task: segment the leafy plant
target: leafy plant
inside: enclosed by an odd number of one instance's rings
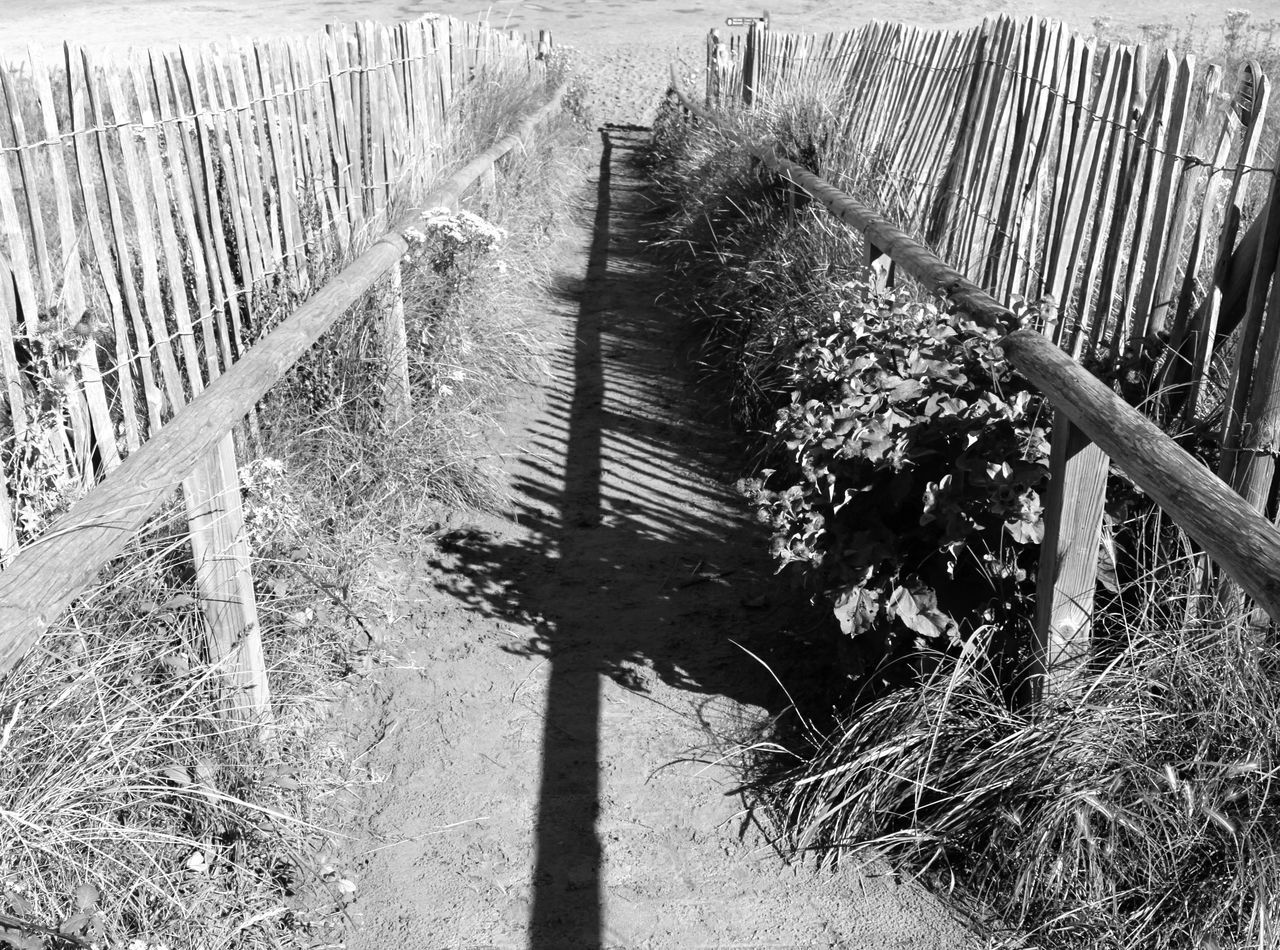
[[[883,627],[914,649],[928,642],[958,642],[964,626],[1017,624],[1024,615],[1042,529],[1040,491],[1047,475],[1048,436],[1041,422],[1041,402],[1003,361],[995,333],[931,304],[890,297],[876,299],[865,285],[841,287],[842,306],[812,328],[790,364],[790,404],[779,411],[769,457],[771,468],[743,484],[773,531],[773,555],[785,565],[794,565],[828,598],[845,633],[858,636]]]

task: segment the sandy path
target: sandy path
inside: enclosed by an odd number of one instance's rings
[[[370,723],[361,741],[371,773],[386,778],[367,802],[360,884],[364,929],[349,945],[355,950],[396,947],[586,950],[593,948],[950,948],[966,946],[966,936],[925,894],[884,877],[833,879],[787,864],[764,844],[733,788],[733,764],[718,764],[780,700],[767,674],[729,639],[768,657],[805,660],[804,647],[776,631],[795,621],[780,604],[759,534],[724,482],[727,443],[717,425],[703,420],[678,349],[681,328],[653,301],[660,287],[637,243],[642,187],[628,164],[634,140],[622,135],[584,192],[580,222],[565,236],[560,292],[563,304],[547,315],[548,330],[564,335],[551,378],[541,390],[522,394],[494,448],[507,454],[515,499],[512,511],[455,529],[402,573],[420,604],[401,668],[382,671],[341,715]],[[782,662],[783,676],[805,675]]]

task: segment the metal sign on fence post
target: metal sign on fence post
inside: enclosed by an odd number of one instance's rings
[[[744,105],[751,105],[754,101],[759,84],[765,34],[769,23],[769,16],[767,10],[759,17],[727,17],[725,22],[728,27],[747,27],[748,31],[742,65],[742,97]]]

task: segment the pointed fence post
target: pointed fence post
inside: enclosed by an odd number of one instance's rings
[[[391,269],[387,304],[383,308],[383,319],[380,336],[383,351],[382,360],[386,375],[383,394],[384,424],[387,429],[394,429],[406,419],[411,411],[412,405],[407,356],[407,332],[406,328],[401,264],[397,262]]]

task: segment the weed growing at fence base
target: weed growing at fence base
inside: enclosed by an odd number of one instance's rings
[[[494,199],[472,204],[486,224],[451,235],[434,228],[404,272],[414,411],[394,426],[385,425],[383,376],[374,370],[385,291],[374,292],[340,321],[291,378],[275,391],[240,435],[247,526],[256,556],[253,567],[276,722],[266,736],[218,716],[218,673],[206,662],[181,505],[173,504],[0,686],[0,946],[52,948],[80,939],[117,950],[341,945],[359,889],[353,869],[340,864],[326,826],[335,818],[327,809],[343,793],[374,781],[321,726],[328,697],[343,677],[379,661],[386,619],[375,572],[401,541],[434,530],[442,508],[491,502],[500,494],[477,439],[515,380],[541,372],[543,344],[526,326],[522,314],[548,289],[542,251],[556,229],[581,130],[566,118],[551,122],[529,146],[500,163]],[[511,122],[502,108],[487,107],[489,135]],[[490,223],[510,236],[492,246],[477,238]],[[512,111],[526,107],[526,95],[496,91]],[[296,304],[284,291],[274,307]]]

